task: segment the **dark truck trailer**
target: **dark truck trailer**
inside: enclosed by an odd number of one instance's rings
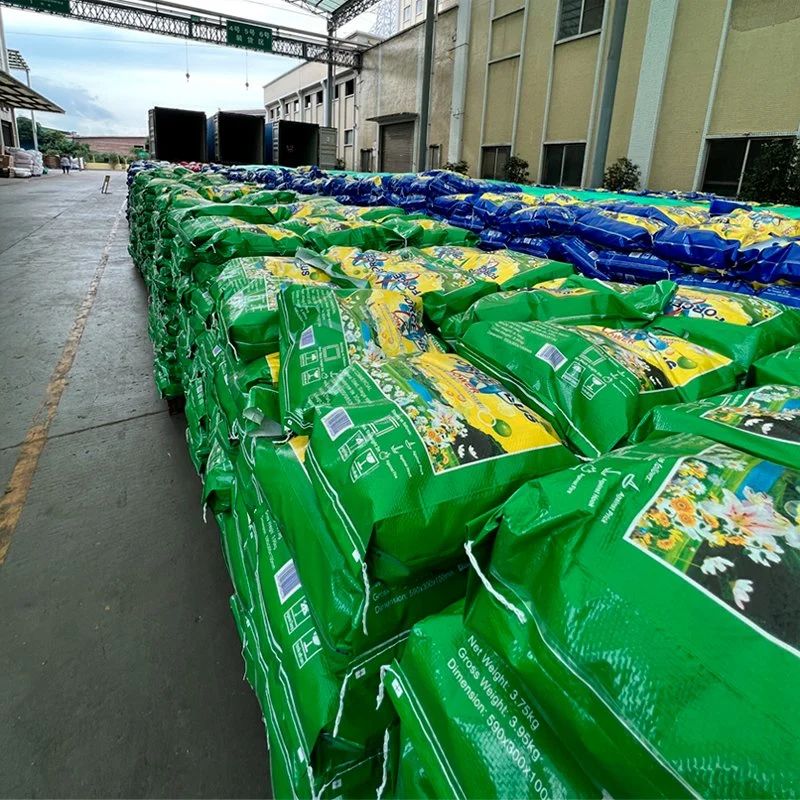
[[[264,117],[259,115],[219,111],[208,119],[207,128],[208,160],[227,165],[265,164]]]
[[[156,107],[148,111],[150,151],[152,158],[173,162],[207,162],[206,117],[204,112]]]
[[[309,165],[317,165],[324,169],[336,169],[336,128],[322,127],[317,124],[282,120],[266,124],[266,138],[267,158],[271,157],[271,164],[288,167],[295,167]]]
[[[307,123],[284,120],[272,122],[272,164],[288,167],[297,167],[307,165],[317,165],[319,156],[319,124]]]

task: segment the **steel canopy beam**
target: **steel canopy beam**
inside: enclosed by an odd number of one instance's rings
[[[333,28],[337,30],[360,14],[368,10],[375,5],[380,0],[347,0],[334,11],[331,13],[330,18]]]
[[[346,68],[360,69],[362,49],[351,42],[330,38],[326,35],[300,31],[282,26],[273,26],[259,21],[208,13],[175,3],[163,2],[151,4],[147,2],[116,2],[112,0],[71,0],[69,15],[48,11],[37,11],[100,24],[226,46],[235,46],[226,41],[226,19],[272,29],[272,54],[331,64]]]

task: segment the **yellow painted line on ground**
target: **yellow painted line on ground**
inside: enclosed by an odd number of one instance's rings
[[[56,414],[59,403],[68,382],[68,376],[73,364],[110,255],[110,250],[125,209],[124,203],[115,217],[92,280],[79,308],[59,359],[47,386],[45,400],[37,412],[21,446],[20,452],[4,495],[0,501],[0,566],[5,561],[13,535],[23,510],[41,454],[47,441],[49,429]]]

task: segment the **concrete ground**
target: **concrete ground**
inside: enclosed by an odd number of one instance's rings
[[[153,387],[144,286],[127,253],[127,223],[117,219],[125,198],[125,173],[113,174],[110,195],[100,195],[101,173],[85,172],[0,183],[0,480],[7,491],[0,526],[11,536],[0,581],[0,796],[12,797],[268,797],[269,783],[265,736],[257,702],[244,680],[240,646],[227,602],[231,591],[214,522],[202,523],[199,484],[186,452],[183,416],[170,417]],[[71,366],[69,341],[82,308],[89,315]],[[59,395],[58,369],[68,367],[68,384]],[[46,438],[36,436],[48,414],[52,419]],[[93,302],[90,286],[102,271]]]

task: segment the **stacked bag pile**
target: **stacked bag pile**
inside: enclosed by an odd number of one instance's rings
[[[209,164],[202,168],[222,171],[230,180],[255,182],[267,188],[292,190],[302,194],[323,194],[344,203],[359,205],[391,205],[412,213],[423,213],[477,233],[482,247],[492,249],[505,247],[538,256],[570,262],[588,277],[639,283],[671,278],[679,283],[760,296],[800,308],[800,216],[785,216],[781,207],[761,208],[700,193],[603,193],[603,199],[583,200],[580,192],[560,190],[532,192],[510,183],[474,179],[438,169],[427,173],[361,177],[346,173],[328,173],[316,167],[297,168],[255,166],[227,168]],[[133,167],[140,169],[150,166],[144,162]]]
[[[275,797],[751,797],[792,795],[800,779],[796,692],[779,687],[799,677],[800,625],[793,607],[800,581],[800,473],[793,470],[800,432],[800,311],[766,299],[660,280],[636,285],[586,277],[570,263],[512,250],[482,251],[475,221],[456,225],[421,214],[420,198],[445,210],[446,175],[361,180],[303,171],[240,169],[252,182],[228,182],[230,172],[157,165],[130,177],[131,254],[148,284],[157,386],[166,397],[185,397],[189,453],[203,481],[203,505],[216,517],[234,590],[231,606],[242,641],[246,673],[265,715]],[[541,205],[480,187],[486,221],[506,202],[524,204],[515,212],[571,206],[560,193]]]
[[[19,148],[10,147],[5,149],[12,156],[11,177],[22,178],[37,177],[43,175],[43,157],[40,151],[34,150],[27,150]]]

